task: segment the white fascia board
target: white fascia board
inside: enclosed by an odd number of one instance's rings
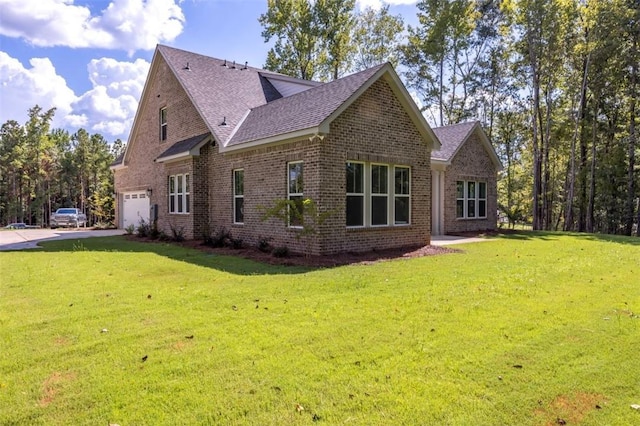
[[[270,137],[232,145],[220,146],[219,151],[220,153],[245,150],[264,146],[281,144],[305,138],[314,137],[322,134],[319,127],[310,128],[288,133],[277,135]]]

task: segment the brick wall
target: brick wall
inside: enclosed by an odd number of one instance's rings
[[[152,188],[151,205],[157,204],[159,209],[158,225],[163,232],[170,233],[170,225],[183,228],[189,238],[194,236],[193,211],[207,211],[200,205],[193,205],[193,195],[190,215],[168,215],[167,175],[174,173],[193,172],[194,168],[194,160],[189,160],[165,164],[154,162],[157,157],[176,142],[207,132],[207,127],[193,106],[185,92],[160,55],[158,56],[147,83],[145,92],[137,113],[135,134],[132,133],[124,170],[115,170],[115,187],[118,194],[117,202],[121,202],[122,192]],[[162,107],[167,107],[167,141],[160,141],[159,112]],[[122,209],[118,205],[116,223],[122,227]],[[191,184],[195,188],[195,181]],[[195,163],[199,164],[196,158]]]
[[[355,252],[413,245],[428,244],[430,240],[430,153],[424,141],[386,82],[381,79],[373,85],[332,123],[330,133],[323,139],[305,140],[238,153],[219,154],[216,146],[210,160],[212,177],[210,207],[212,229],[226,228],[247,243],[256,244],[260,238],[268,238],[274,246],[286,246],[293,251],[302,252],[308,249],[315,254],[329,254],[351,251]],[[345,213],[346,193],[345,165],[348,159],[411,167],[411,225],[371,228],[347,229]],[[298,231],[286,227],[281,221],[274,219],[263,221],[260,206],[271,206],[275,200],[287,198],[287,164],[291,161],[304,161],[304,196],[314,199],[323,211],[333,212],[307,247],[307,240],[295,239]],[[244,168],[244,225],[232,224],[232,170]]]
[[[203,234],[224,228],[248,244],[255,245],[262,239],[269,239],[273,246],[287,246],[291,251],[302,252],[309,250],[314,254],[329,254],[351,251],[355,252],[430,243],[431,194],[430,151],[386,81],[377,81],[332,123],[330,133],[323,139],[307,139],[235,153],[219,153],[219,145],[203,147],[198,157],[164,164],[155,163],[154,159],[175,142],[207,132],[206,126],[163,60],[159,57],[137,115],[136,131],[128,155],[128,168],[116,171],[116,186],[118,193],[152,187],[151,203],[159,206],[158,227],[169,235],[172,228],[180,229],[187,238],[200,238]],[[345,164],[349,159],[411,167],[411,225],[372,228],[347,229],[345,216],[346,188]],[[287,198],[287,162],[304,161],[304,196],[313,198],[323,210],[333,212],[308,246],[307,240],[297,239],[298,232],[276,219],[262,220],[263,208],[272,206],[275,200]],[[167,175],[191,173],[191,213],[178,215],[168,213]],[[244,168],[244,224],[233,224],[233,169]],[[167,106],[168,137],[166,142],[159,142],[159,109]]]
[[[444,233],[495,230],[497,222],[497,171],[488,153],[476,134],[472,134],[460,149],[446,170],[444,188],[444,208],[445,214]],[[487,182],[487,217],[483,219],[456,219],[456,184],[458,180],[467,181],[480,181]]]

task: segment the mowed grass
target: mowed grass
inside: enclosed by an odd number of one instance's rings
[[[291,424],[426,425],[542,425],[559,423],[593,425],[640,424],[640,412],[630,407],[640,401],[640,255],[640,239],[545,233],[526,233],[459,247],[462,253],[315,270],[264,265],[237,258],[213,255],[170,245],[141,243],[118,237],[47,243],[42,251],[0,252],[0,425],[165,425],[188,424],[274,425]]]

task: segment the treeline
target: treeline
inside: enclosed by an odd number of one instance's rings
[[[0,224],[23,222],[30,225],[48,226],[50,213],[61,207],[78,207],[86,214],[90,225],[108,226],[114,221],[113,174],[108,168],[124,147],[120,139],[111,145],[99,134],[90,134],[82,128],[73,134],[61,129],[50,129],[56,108],[45,111],[37,105],[29,110],[28,121],[24,125],[10,119],[0,127]]]
[[[418,98],[429,121],[438,126],[473,120],[482,122],[505,166],[499,185],[499,208],[512,222],[523,221],[533,224],[534,229],[565,230],[640,235],[640,188],[639,147],[637,133],[640,55],[640,0],[422,0],[417,3],[419,25],[406,27],[400,16],[390,15],[388,8],[355,12],[355,0],[268,0],[268,11],[260,17],[265,41],[276,39],[265,66],[270,69],[303,78],[327,80],[388,60],[397,66],[406,85]]]

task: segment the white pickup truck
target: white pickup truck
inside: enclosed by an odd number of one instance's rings
[[[86,226],[87,219],[86,215],[76,208],[61,208],[51,215],[50,222],[51,228],[54,228],[64,226],[69,227],[74,226],[72,227]]]

